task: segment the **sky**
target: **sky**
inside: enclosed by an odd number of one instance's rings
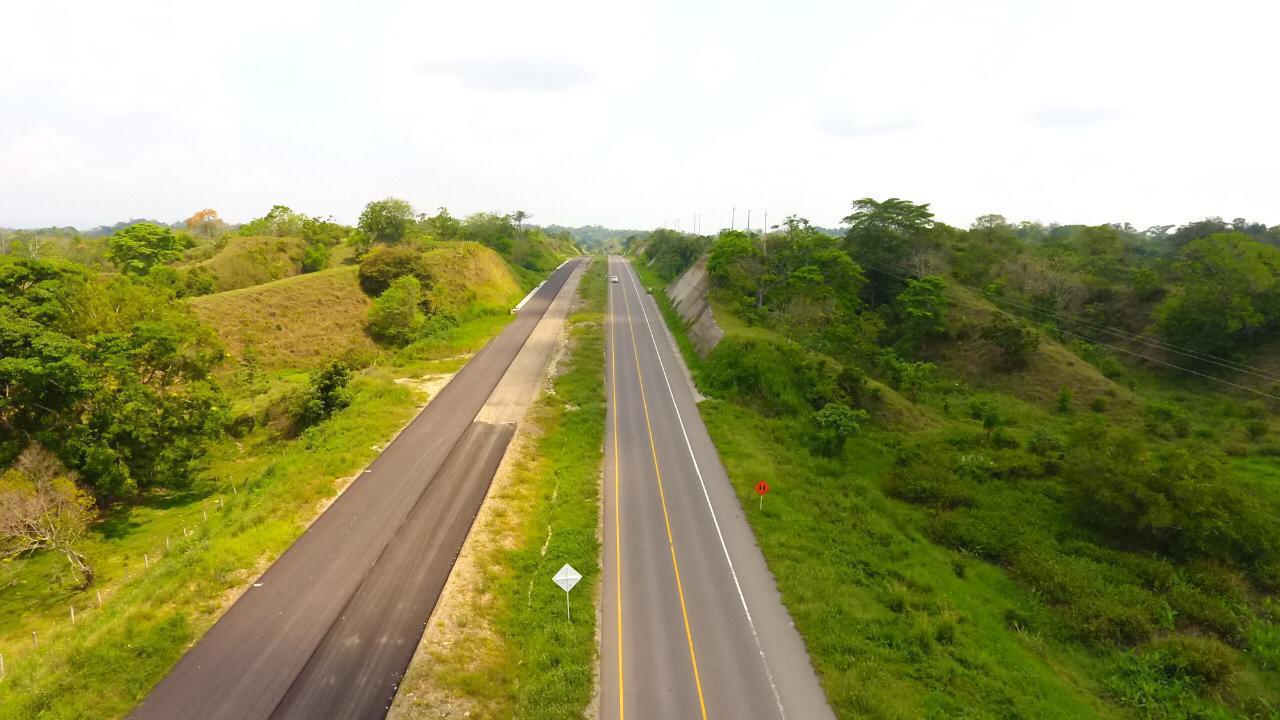
[[[1275,40],[1280,4],[1273,1],[1013,0],[841,2],[726,0],[615,3],[604,0],[342,2],[234,0],[5,3],[0,21],[0,227],[95,226],[137,217],[176,221],[209,206],[233,223],[261,216],[273,204],[353,223],[366,201],[403,196],[419,210],[530,212],[534,223],[645,228],[664,226],[710,232],[730,224],[773,225],[791,213],[835,227],[857,197],[900,197],[929,204],[940,219],[962,227],[986,212],[1045,222],[1176,224],[1212,215],[1280,224],[1280,98]]]

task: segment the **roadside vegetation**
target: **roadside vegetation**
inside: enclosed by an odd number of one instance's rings
[[[277,206],[264,217],[235,229],[204,210],[182,224],[129,223],[94,234],[53,231],[10,235],[0,258],[0,552],[0,645],[5,671],[0,683],[0,718],[123,717],[265,566],[294,540],[331,498],[402,428],[443,381],[510,321],[509,307],[569,253],[577,254],[570,241],[517,225],[513,217],[482,215],[456,222],[458,235],[443,240],[429,230],[434,219],[411,212],[399,236],[389,236],[375,218],[354,229]],[[407,320],[391,316],[396,333],[382,334],[389,319],[374,312],[386,290],[370,291],[361,281],[373,273],[390,284],[419,283]],[[371,272],[392,251],[412,262]],[[389,200],[369,204],[381,213]]]
[[[690,247],[708,254],[712,304],[726,337],[705,359],[685,337],[679,342],[707,399],[699,406],[837,714],[842,717],[1280,718],[1280,455],[1273,438],[1280,400],[1270,356],[1280,335],[1278,231],[1241,220],[1152,228],[1015,225],[988,215],[966,231],[936,223],[925,204],[864,199],[854,203],[843,232],[828,232],[791,217],[766,235],[726,231],[711,239],[656,233],[630,241],[647,285],[658,291],[692,263]],[[751,488],[761,479],[773,487],[761,513]],[[661,292],[655,292],[679,338],[685,331]]]
[[[591,700],[597,653],[595,606],[599,595],[599,491],[605,420],[603,324],[606,292],[604,262],[596,262],[584,273],[579,290],[580,303],[568,319],[569,339],[549,391],[533,404],[525,422],[533,440],[513,464],[513,476],[496,502],[501,512],[493,522],[506,541],[485,547],[475,561],[483,578],[471,592],[481,599],[466,605],[466,623],[448,645],[411,669],[401,692],[426,684],[438,694],[462,698],[467,711],[478,717],[560,718],[583,717]],[[571,594],[572,622],[565,620],[564,594],[550,579],[563,564],[570,563],[584,578]],[[398,718],[439,717],[441,709],[409,698]]]

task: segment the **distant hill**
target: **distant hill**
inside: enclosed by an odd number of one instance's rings
[[[213,272],[216,291],[223,292],[257,285],[301,274],[303,253],[305,246],[301,239],[289,237],[245,237],[231,236],[224,247],[211,257],[197,264]]]

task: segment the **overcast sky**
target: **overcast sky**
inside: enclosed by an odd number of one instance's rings
[[[279,202],[302,212],[353,221],[366,201],[392,194],[424,210],[531,212],[534,222],[646,228],[680,219],[686,230],[700,212],[704,232],[727,225],[735,205],[740,228],[750,207],[753,226],[794,213],[835,226],[854,198],[896,196],[931,204],[941,220],[966,226],[980,213],[1058,222],[1167,224],[1213,215],[1280,223],[1280,62],[1275,55],[1280,6],[1275,0],[1192,2],[1175,0],[835,1],[676,0],[656,3],[611,3],[600,0],[341,2],[42,1],[4,4],[0,26],[0,226],[99,225],[139,216],[175,221],[210,206],[231,222],[249,220]]]

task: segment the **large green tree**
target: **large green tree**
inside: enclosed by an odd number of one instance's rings
[[[867,269],[870,281],[868,285],[873,305],[895,295],[903,283],[902,276],[910,274],[924,275],[929,269],[928,255],[937,248],[932,232],[935,225],[934,217],[927,203],[919,204],[897,198],[878,201],[868,197],[852,202],[852,213],[842,220],[848,227],[846,234],[846,245],[850,255]]]
[[[401,242],[415,222],[415,213],[409,202],[398,198],[389,197],[384,199],[368,203],[358,219],[358,227],[376,242],[389,243]]]
[[[171,229],[146,222],[132,225],[117,232],[108,239],[108,258],[125,273],[139,276],[147,274],[153,266],[173,262],[181,258],[184,250],[192,246],[189,237],[176,235]]]
[[[51,262],[0,258],[0,465],[33,439],[54,450],[102,498],[121,497],[148,485],[180,486],[192,480],[209,438],[219,432],[225,417],[225,401],[208,374],[222,356],[215,336],[164,289],[123,277],[107,281],[92,278],[80,268]]]
[[[1255,241],[1240,233],[1230,232],[1215,234],[1189,242],[1183,249],[1174,268],[1182,288],[1164,302],[1158,313],[1161,333],[1169,342],[1209,354],[1226,356],[1274,334],[1280,327],[1280,249]]]

